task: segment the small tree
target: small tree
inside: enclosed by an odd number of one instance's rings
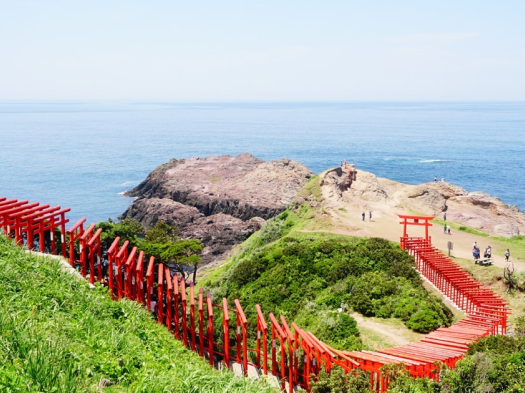
[[[96,226],[97,229],[102,227],[103,231],[101,234],[101,242],[104,252],[108,252],[107,251],[116,237],[121,237],[120,246],[127,240],[129,241],[131,247],[138,246],[145,234],[145,228],[137,221],[130,218],[126,218],[119,222],[115,222],[111,218],[106,222],[99,222]]]
[[[154,256],[157,261],[168,265],[176,270],[187,281],[191,273],[193,273],[192,280],[195,284],[197,271],[203,246],[199,239],[191,239],[187,240],[178,238],[177,233],[178,228],[175,226],[171,226],[160,220],[156,226],[149,230],[141,243],[141,247],[147,255]]]
[[[507,264],[507,265],[504,269],[504,277],[505,281],[508,286],[507,292],[510,293],[517,287],[517,281],[515,277],[514,278],[514,273],[515,271],[513,263],[509,264]]]

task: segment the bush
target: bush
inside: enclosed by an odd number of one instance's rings
[[[339,348],[344,345],[360,346],[358,329],[352,329],[348,322],[354,320],[345,313],[350,308],[366,316],[387,317],[395,316],[406,322],[409,327],[417,331],[426,331],[431,328],[451,324],[452,313],[437,299],[427,293],[413,267],[414,263],[411,257],[394,245],[381,238],[358,239],[335,235],[294,233],[258,248],[252,247],[244,253],[217,284],[230,300],[239,299],[247,315],[254,312],[255,304],[259,304],[265,313],[273,312],[276,316],[283,315],[291,322],[300,319],[302,328],[320,335],[330,344]],[[309,319],[304,314],[303,309],[309,301],[316,305],[315,315]],[[268,231],[282,221],[280,216],[264,228],[262,239],[270,239]],[[335,311],[344,306],[344,317],[333,317]],[[291,213],[286,218],[291,220]],[[330,321],[335,322],[328,327]],[[435,318],[431,323],[430,317]]]
[[[438,315],[434,311],[426,309],[427,310],[421,310],[415,313],[406,323],[407,327],[408,327],[416,332],[423,333],[428,333],[440,327],[440,319]]]
[[[359,369],[355,370],[345,375],[343,369],[338,367],[332,370],[329,375],[323,368],[320,372],[317,381],[311,383],[311,393],[370,393],[370,374]],[[310,379],[315,380],[315,375],[312,375]]]

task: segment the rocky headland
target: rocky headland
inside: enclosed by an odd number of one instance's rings
[[[363,210],[370,210],[404,214],[418,214],[431,215],[442,219],[446,212],[446,220],[459,223],[472,228],[478,229],[491,235],[508,237],[518,235],[525,227],[525,213],[521,211],[515,206],[506,204],[497,197],[492,196],[480,191],[469,192],[462,188],[446,182],[441,181],[425,183],[417,185],[409,185],[378,177],[371,173],[359,170],[353,172],[353,181],[349,182],[348,168],[335,168],[321,173],[321,186],[325,200],[356,208],[356,217]]]
[[[202,256],[203,265],[222,258],[236,245],[241,243],[262,226],[266,220],[284,211],[311,176],[312,172],[302,164],[286,159],[266,162],[249,154],[242,154],[235,157],[225,155],[201,158],[173,159],[157,168],[141,183],[125,195],[137,198],[121,217],[135,219],[148,228],[153,226],[160,220],[172,225],[177,225],[181,238],[199,238],[205,246]]]
[[[137,198],[122,216],[136,219],[149,229],[160,220],[178,227],[181,238],[199,238],[205,246],[202,259],[204,265],[216,260],[223,260],[234,246],[241,243],[262,226],[266,220],[279,214],[291,203],[300,204],[306,202],[298,193],[314,173],[301,164],[287,159],[266,162],[249,154],[242,154],[235,157],[225,155],[201,158],[173,159],[155,169],[141,184],[126,194]],[[332,231],[360,236],[376,236],[395,239],[400,235],[397,214],[423,214],[442,218],[446,212],[447,221],[454,222],[497,236],[515,236],[525,231],[525,214],[516,207],[504,203],[498,198],[479,191],[469,192],[448,182],[432,182],[416,185],[409,185],[379,177],[353,167],[330,169],[320,174],[319,181],[322,200],[312,200],[322,215],[330,215]],[[374,219],[380,226],[361,226],[361,215],[362,211],[374,211]]]

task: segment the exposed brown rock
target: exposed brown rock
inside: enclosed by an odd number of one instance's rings
[[[126,194],[138,198],[121,217],[131,217],[150,227],[160,220],[179,227],[179,232],[182,237],[196,237],[204,242],[203,262],[207,263],[220,257],[233,246],[243,241],[261,226],[264,221],[282,212],[293,199],[313,173],[303,165],[287,159],[265,162],[247,153],[234,157],[225,155],[201,158],[197,157],[177,160],[173,159],[157,168],[149,174],[146,180]]]
[[[378,177],[370,173],[359,170],[357,172],[357,179],[349,187],[348,174],[339,168],[327,171],[322,177],[322,185],[329,188],[328,194],[361,205],[380,203],[386,206],[404,208],[417,213],[442,217],[446,211],[447,220],[458,222],[468,226],[482,230],[492,235],[511,236],[519,234],[519,228],[525,228],[525,213],[514,206],[503,203],[499,198],[491,196],[480,191],[470,192],[452,184],[444,182],[434,182],[417,185],[409,185]]]

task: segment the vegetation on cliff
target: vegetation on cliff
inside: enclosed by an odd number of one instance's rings
[[[266,313],[271,312],[284,316],[336,348],[345,349],[361,349],[361,343],[355,320],[348,314],[352,309],[366,316],[399,318],[412,330],[425,333],[452,323],[452,313],[441,301],[426,291],[414,267],[413,259],[393,244],[383,239],[375,238],[360,238],[324,233],[300,232],[296,229],[302,227],[304,216],[310,214],[309,209],[303,206],[295,209],[291,208],[272,220],[248,241],[223,272],[209,277],[199,284],[211,291],[214,297],[239,298],[253,327],[255,323],[255,304],[259,304]]]
[[[267,386],[248,379],[234,377],[231,373],[215,371],[197,355],[185,349],[163,326],[156,323],[147,310],[132,301],[124,300],[115,303],[103,289],[90,290],[85,281],[77,279],[68,272],[64,272],[59,262],[54,259],[29,255],[0,236],[0,347],[0,391],[63,392],[98,391],[119,392],[123,391],[152,392],[157,391],[212,392],[237,391],[256,392],[273,390]]]

